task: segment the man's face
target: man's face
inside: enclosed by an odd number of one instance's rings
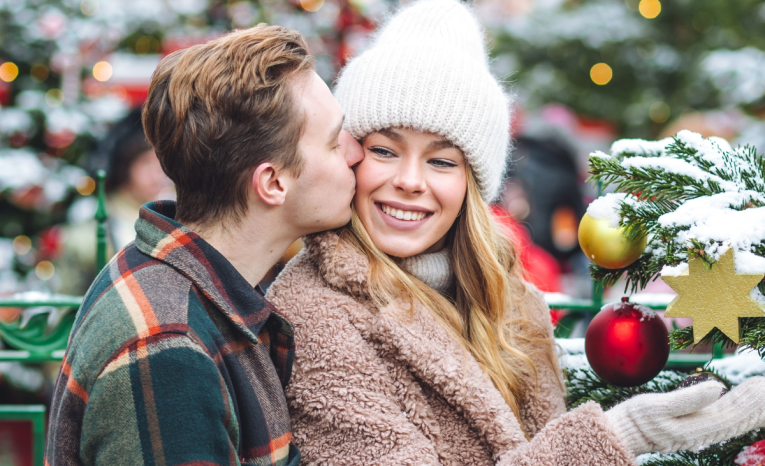
[[[341,108],[326,85],[317,74],[312,72],[309,76],[295,83],[293,90],[297,101],[301,107],[305,120],[305,130],[299,142],[299,149],[304,161],[302,173],[294,180],[294,184],[285,202],[293,224],[303,234],[307,234],[337,228],[346,224],[351,218],[351,204],[355,191],[355,177],[352,167],[361,161],[364,156],[361,146],[351,135],[342,129],[344,116]]]

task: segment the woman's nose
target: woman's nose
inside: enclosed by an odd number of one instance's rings
[[[393,185],[397,190],[401,190],[408,194],[418,194],[424,192],[426,189],[426,184],[421,167],[415,157],[410,160],[405,159],[399,164],[397,172],[392,181]]]
[[[362,147],[350,134],[343,130],[341,136],[343,139],[342,143],[346,148],[345,156],[348,166],[352,168],[364,159],[364,152]]]

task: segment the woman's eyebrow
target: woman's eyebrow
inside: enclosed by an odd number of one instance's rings
[[[404,141],[404,137],[400,134],[393,130],[389,128],[385,128],[378,131],[377,132],[397,143],[401,143]]]
[[[442,140],[433,141],[427,146],[427,150],[438,150],[447,148],[451,148],[458,147],[450,141],[445,139],[440,139]]]

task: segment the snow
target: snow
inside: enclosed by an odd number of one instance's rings
[[[630,301],[634,303],[639,303],[648,306],[665,307],[676,297],[676,293],[636,293],[630,296]]]
[[[559,349],[559,362],[561,367],[570,370],[580,369],[587,370],[591,370],[591,367],[585,355],[585,338],[571,338],[567,339],[559,338],[555,340],[556,344]]]
[[[564,354],[584,354],[585,350],[585,343],[584,338],[559,338],[555,340],[557,345],[563,350]]]
[[[25,111],[14,108],[8,108],[4,109],[0,108],[0,134],[12,134],[16,132],[30,132],[34,127],[34,123],[30,115]]]
[[[592,152],[590,155],[591,158],[600,158],[607,159],[612,157],[610,155],[598,150],[599,151]]]
[[[46,175],[47,171],[40,161],[33,152],[27,149],[6,149],[0,151],[0,192],[8,188],[16,188],[40,182],[42,178]]]
[[[676,277],[681,275],[687,271],[689,267],[688,262],[683,262],[674,266],[664,265],[660,273],[663,276],[671,276]]]
[[[726,50],[717,50],[710,53],[701,63],[701,71],[711,78],[712,82],[721,92],[724,103],[731,106],[756,102],[765,95],[765,82],[762,78],[765,73],[765,52],[754,47],[747,47],[736,51]]]
[[[749,349],[740,349],[735,355],[719,359],[714,359],[709,363],[708,367],[716,371],[731,382],[736,385],[753,376],[761,376],[765,375],[765,363],[756,352]]]
[[[628,197],[633,199],[635,198],[625,193],[608,193],[592,201],[587,208],[587,214],[596,220],[608,220],[609,227],[618,228],[621,219],[620,210],[621,202],[628,202]]]
[[[688,146],[696,150],[706,159],[716,165],[720,165],[722,161],[721,151],[728,152],[732,152],[733,148],[725,139],[713,136],[705,139],[701,134],[686,130],[682,130],[677,133],[676,138]]]
[[[615,141],[611,146],[610,151],[613,157],[620,157],[629,154],[642,154],[646,156],[655,156],[653,157],[664,155],[666,146],[667,146],[673,142],[672,138],[666,138],[658,141],[648,141],[640,139],[622,139]]]
[[[710,245],[704,250],[717,260],[723,254],[729,245],[736,250],[736,272],[741,273],[765,273],[765,263],[750,252],[752,246],[765,240],[765,207],[737,211],[730,209],[713,210],[706,212],[705,216],[699,218],[686,230],[678,232],[677,240],[690,246],[692,238]],[[720,243],[715,245],[710,243]]]
[[[659,225],[664,228],[687,226],[692,225],[704,219],[709,212],[714,211],[723,210],[732,211],[731,207],[740,208],[755,200],[765,203],[765,196],[759,193],[752,191],[745,191],[741,192],[726,192],[697,198],[688,200],[678,207],[674,211],[661,216],[658,220]]]
[[[628,307],[630,306],[642,314],[641,321],[647,319],[649,320],[657,316],[656,312],[648,307],[640,304],[634,303],[626,303],[619,302],[615,303],[611,303],[604,305],[601,311],[605,310],[609,305],[613,311],[617,311],[622,309],[624,307]]]
[[[508,18],[484,5],[478,5],[478,14],[482,21],[489,26],[503,27],[504,31],[512,36],[524,39],[538,46],[546,46],[578,39],[590,48],[598,48],[607,42],[617,43],[628,39],[646,37],[648,26],[621,4],[608,1],[594,1],[578,4],[572,8],[560,8],[560,1],[538,1],[533,3],[534,10],[531,14],[512,17]]]

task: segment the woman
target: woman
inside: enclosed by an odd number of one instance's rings
[[[356,167],[357,185],[352,222],[344,228],[306,238],[306,247],[286,268],[269,290],[269,298],[294,323],[297,348],[293,374],[287,390],[296,442],[306,464],[593,465],[634,464],[634,455],[653,450],[671,451],[720,440],[765,424],[762,406],[762,380],[739,387],[714,404],[721,390],[713,381],[669,394],[636,397],[605,413],[594,402],[565,413],[563,384],[556,362],[549,313],[540,293],[522,281],[515,253],[493,224],[487,205],[499,190],[508,142],[509,106],[498,83],[490,76],[480,28],[468,10],[455,0],[421,0],[397,14],[378,36],[373,47],[346,67],[337,85],[337,97],[346,112],[346,128],[363,143],[366,158]]]

